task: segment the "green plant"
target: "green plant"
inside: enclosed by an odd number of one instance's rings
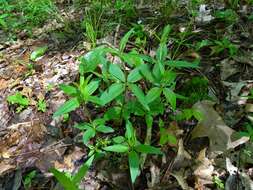
[[[45,100],[43,99],[39,99],[37,103],[37,105],[38,111],[45,112],[46,112],[47,105]]]
[[[253,142],[253,123],[252,122],[250,123],[248,122],[244,124],[244,128],[247,130],[243,131],[240,131],[239,134],[240,136],[244,136],[249,137],[252,142]]]
[[[140,161],[140,153],[149,154],[163,154],[159,149],[149,145],[142,144],[137,140],[136,133],[133,127],[131,122],[128,119],[126,122],[126,130],[125,137],[121,136],[114,137],[113,140],[114,144],[103,148],[103,150],[112,152],[121,153],[125,153],[128,155],[128,159],[130,171],[131,179],[132,183],[134,183],[137,177],[140,173],[140,169],[139,169],[141,164]]]
[[[93,161],[95,157],[95,155],[92,155],[80,168],[77,173],[73,175],[63,172],[60,171],[54,168],[53,168],[50,170],[58,181],[64,188],[64,189],[69,190],[79,190],[79,188],[78,186],[81,181],[86,174],[89,168],[92,164]]]
[[[214,182],[218,189],[222,190],[225,189],[225,184],[224,183],[219,177],[215,176],[213,178],[213,182]]]
[[[24,176],[23,183],[25,189],[28,190],[30,189],[32,184],[32,180],[35,178],[37,173],[36,170],[34,170],[28,173],[28,174]]]
[[[216,40],[214,41],[212,46],[211,47],[212,50],[211,55],[214,54],[218,54],[224,51],[224,50],[228,50],[229,56],[231,57],[235,56],[238,50],[238,48],[231,42],[226,38],[221,39],[223,40]]]
[[[19,106],[16,108],[16,112],[18,113],[20,112],[29,105],[29,99],[21,94],[20,92],[17,92],[13,95],[11,95],[7,97],[7,101],[11,104],[15,104]]]
[[[177,106],[176,102],[181,96],[174,92],[176,84],[176,79],[177,75],[176,70],[182,68],[197,68],[198,66],[195,62],[191,63],[183,60],[174,60],[168,59],[167,41],[171,30],[170,24],[164,28],[155,57],[140,54],[135,50],[131,50],[126,54],[124,50],[129,39],[135,36],[134,29],[130,29],[120,41],[119,48],[103,46],[98,47],[94,49],[81,58],[79,68],[80,77],[79,82],[69,85],[62,84],[60,87],[71,99],[67,101],[54,113],[54,117],[62,116],[80,107],[84,110],[88,120],[84,123],[75,126],[83,131],[83,142],[89,148],[91,153],[98,152],[118,152],[128,156],[132,184],[134,182],[145,162],[147,154],[161,154],[160,149],[151,146],[151,139],[154,120],[158,114],[164,114],[166,107],[176,112]],[[142,127],[146,126],[146,136],[142,143],[137,140],[136,130],[137,126]],[[103,114],[99,119],[90,114],[87,103],[91,104],[98,110],[103,110]],[[124,137],[119,135],[115,136],[117,133],[116,126],[121,126],[125,123],[126,127],[126,132]],[[110,141],[106,140],[99,140],[103,133],[111,133],[113,145],[110,145]],[[108,54],[120,58],[120,63],[112,63],[108,58]],[[135,128],[132,126],[132,122],[138,118],[144,121],[145,125],[134,124]],[[109,122],[111,127],[106,127]]]

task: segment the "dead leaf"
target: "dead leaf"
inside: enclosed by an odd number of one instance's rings
[[[196,179],[198,184],[200,185],[211,184],[213,183],[213,178],[212,173],[213,175],[214,169],[213,162],[206,157],[206,148],[202,150],[201,150],[198,156],[197,161],[197,166],[194,172],[194,176],[195,175],[197,179]]]
[[[210,101],[206,100],[199,102],[197,102],[193,107],[193,108],[198,110],[199,111],[203,114],[203,118],[192,131],[191,134],[191,139],[197,138],[200,137],[208,137],[209,139],[210,144],[209,151],[210,157],[213,158],[227,150],[231,148],[235,148],[235,147],[248,141],[250,139],[247,137],[243,137],[239,139],[232,142],[231,137],[231,136],[235,131],[226,125],[222,119],[219,115],[214,109],[213,107],[214,103]]]

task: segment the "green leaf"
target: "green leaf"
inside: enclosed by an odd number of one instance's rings
[[[124,91],[125,87],[125,85],[121,83],[116,83],[112,84],[106,91],[104,91],[100,98],[103,104],[104,105],[110,102],[120,95]]]
[[[171,27],[172,26],[169,25],[165,26],[165,27],[163,31],[163,33],[161,37],[160,43],[167,43],[169,33],[171,32]]]
[[[142,75],[140,73],[140,69],[138,68],[136,68],[132,70],[129,74],[127,78],[127,81],[131,83],[134,83],[140,80],[141,78],[142,80]]]
[[[95,96],[90,96],[86,99],[89,101],[98,105],[102,105],[103,103],[100,98],[99,98]]]
[[[169,60],[171,61],[166,61],[166,64],[171,67],[180,68],[199,68],[198,63],[193,63],[186,61],[181,61],[173,60]]]
[[[66,94],[73,97],[73,96],[77,96],[78,92],[77,88],[73,86],[69,85],[61,84],[59,86],[62,91]]]
[[[129,147],[124,145],[118,144],[109,146],[103,148],[103,150],[112,152],[123,153],[128,151],[129,149]]]
[[[110,64],[109,69],[109,73],[117,79],[123,82],[125,82],[125,76],[123,72],[117,64]]]
[[[62,185],[63,188],[67,190],[79,190],[77,186],[73,183],[75,182],[72,182],[70,178],[66,176],[67,175],[63,172],[57,171],[59,170],[52,168],[54,169],[50,169],[50,172],[53,173],[53,174],[61,185]]]
[[[139,160],[139,156],[135,151],[131,151],[128,156],[129,167],[130,169],[131,182],[134,183],[136,179],[139,175],[140,174],[139,163],[140,163]]]
[[[152,102],[157,98],[159,97],[162,91],[162,89],[157,87],[155,87],[150,90],[149,91],[146,96],[145,98],[147,103],[148,103],[148,104]]]
[[[163,94],[165,95],[167,102],[169,102],[171,106],[174,111],[176,110],[176,95],[172,90],[168,88],[164,88],[163,90]]]
[[[87,130],[91,128],[91,125],[88,123],[80,123],[75,125],[74,124],[74,128],[76,128],[82,130]]]
[[[31,53],[30,58],[33,62],[34,61],[39,57],[40,57],[44,55],[48,48],[49,47],[46,46],[38,48],[36,50]]]
[[[153,83],[154,81],[154,79],[150,70],[147,64],[142,64],[141,66],[140,64],[140,68],[139,66],[141,74],[148,80]]]
[[[120,144],[124,142],[125,142],[126,138],[125,140],[125,137],[121,136],[116,136],[118,137],[115,137],[111,140],[114,140],[112,141],[118,144]]]
[[[110,127],[103,125],[101,125],[97,127],[96,130],[103,133],[110,133],[114,132],[114,129]]]
[[[74,184],[79,184],[86,174],[92,164],[93,161],[95,156],[93,154],[80,168],[77,173],[73,176],[73,180],[72,180]]]
[[[80,106],[80,104],[77,98],[72,98],[74,99],[71,99],[67,101],[61,106],[60,107],[54,114],[53,117],[57,117],[70,112],[74,110]]]
[[[87,130],[83,133],[83,143],[86,144],[90,141],[89,140],[95,136],[96,132],[93,128],[91,128]]]
[[[24,106],[28,106],[29,104],[29,99],[22,95],[20,92],[16,92],[15,94],[7,97],[7,101],[12,104],[18,104]]]
[[[158,62],[162,62],[165,61],[168,51],[167,46],[164,42],[164,45],[162,42],[158,48],[156,52],[156,60],[157,58]]]
[[[147,154],[163,154],[160,149],[149,145],[140,144],[134,147],[136,151]]]
[[[134,32],[134,29],[131,29],[131,30],[127,32],[121,40],[120,43],[119,48],[121,52],[123,52],[130,37]]]
[[[130,84],[129,86],[134,95],[136,96],[138,101],[142,104],[145,109],[149,111],[150,109],[146,101],[145,96],[142,90],[138,86],[134,84]]]
[[[90,82],[86,87],[89,95],[91,95],[98,89],[100,81],[98,80],[94,80]]]
[[[128,120],[126,122],[126,131],[125,135],[128,140],[135,139],[135,132],[131,122]]]

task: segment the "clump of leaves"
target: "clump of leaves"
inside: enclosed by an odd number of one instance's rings
[[[133,184],[140,173],[140,168],[144,165],[147,154],[162,154],[160,149],[151,145],[152,128],[155,117],[159,114],[163,115],[166,109],[177,110],[177,98],[182,97],[174,92],[177,74],[176,70],[182,68],[198,68],[197,62],[189,62],[182,60],[169,60],[167,44],[168,39],[171,29],[170,24],[164,28],[160,41],[159,47],[157,48],[155,57],[140,54],[135,50],[131,50],[127,53],[124,51],[129,38],[135,36],[135,32],[132,28],[120,41],[119,48],[102,46],[96,48],[84,56],[80,58],[81,63],[79,67],[80,77],[79,82],[69,85],[63,84],[59,87],[72,98],[67,101],[54,113],[54,117],[62,116],[80,107],[84,110],[89,120],[75,126],[83,131],[83,142],[91,150],[89,155],[96,152],[107,154],[111,152],[121,153],[128,156],[131,180]],[[136,118],[143,119],[146,127],[146,136],[142,144],[138,139],[136,132],[137,127],[133,122]],[[96,108],[104,112],[99,118],[93,117],[87,107],[87,103],[91,104]],[[108,143],[98,143],[98,139],[102,139],[100,135],[110,133],[111,141],[105,141]],[[117,126],[121,127],[124,123],[126,126],[126,131],[124,136],[118,134]],[[109,54],[120,59],[120,63],[113,63],[108,57]],[[113,124],[108,127],[108,123]]]
[[[189,80],[188,80],[180,91],[180,93],[184,96],[188,98],[184,100],[186,103],[193,104],[198,101],[206,99],[210,99],[210,97],[208,95],[208,86],[209,82],[208,81],[205,77],[196,76]]]
[[[24,109],[29,105],[29,99],[23,95],[19,92],[17,92],[13,95],[11,95],[7,97],[7,101],[11,104],[14,104],[18,106],[16,109],[17,114],[18,113],[22,111]]]
[[[37,105],[38,111],[45,112],[46,112],[47,105],[45,100],[43,99],[39,99],[37,103]]]
[[[245,131],[240,131],[239,134],[240,136],[244,136],[249,137],[252,142],[253,142],[253,123],[252,122],[250,123],[248,122],[244,124]]]

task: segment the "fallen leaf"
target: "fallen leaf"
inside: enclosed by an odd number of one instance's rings
[[[235,131],[226,125],[222,119],[219,115],[214,109],[213,107],[214,103],[210,101],[206,100],[203,101],[199,102],[197,102],[193,107],[193,108],[198,110],[199,111],[203,114],[203,118],[192,131],[191,134],[191,139],[202,137],[208,137],[210,142],[209,151],[210,158],[213,158],[220,154],[229,149],[234,148],[241,144],[243,144],[249,140],[249,138],[247,137],[243,137],[237,140],[233,141],[231,140],[231,136]]]

